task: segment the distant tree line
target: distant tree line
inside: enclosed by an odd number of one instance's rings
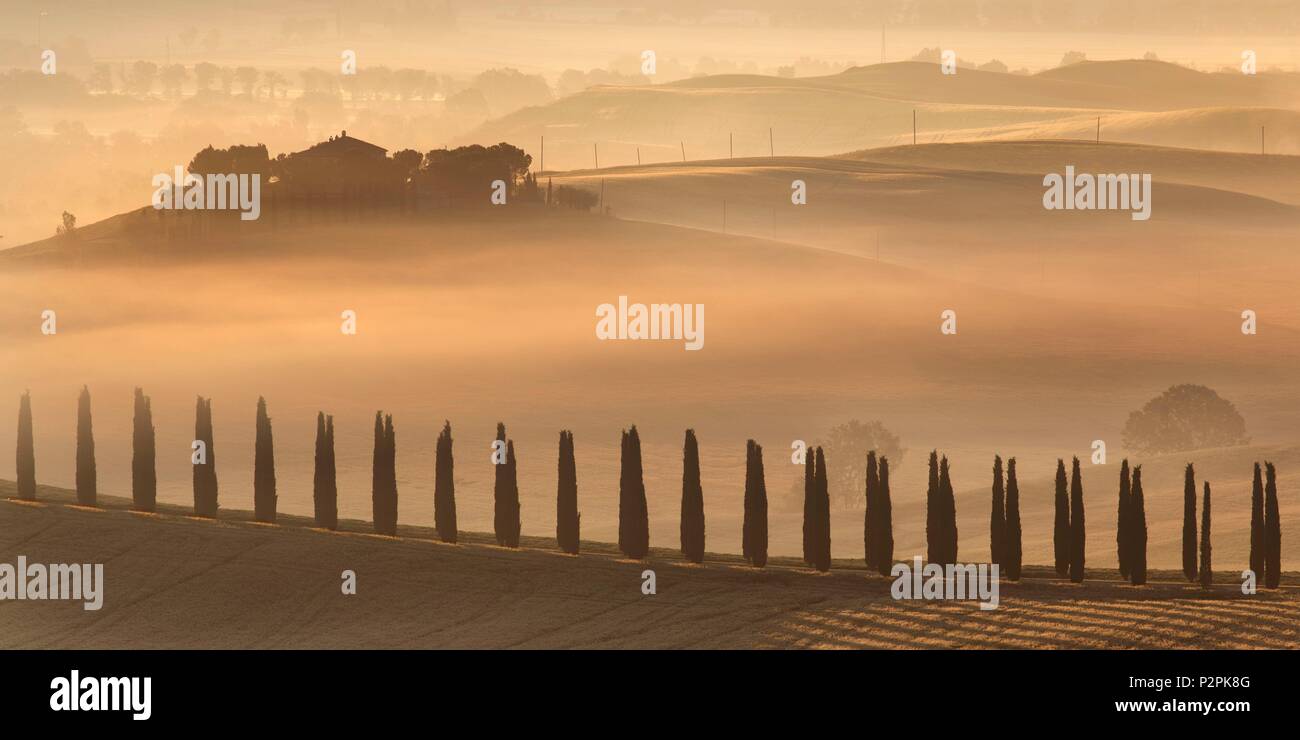
[[[1009,581],[1021,579],[1023,544],[1016,462],[994,457],[990,520],[990,560]],[[649,520],[639,433],[635,425],[621,433],[618,547],[627,558],[643,560],[650,552]],[[1255,464],[1252,490],[1249,567],[1268,589],[1279,588],[1281,573],[1281,529],[1275,466]],[[1056,471],[1054,545],[1056,574],[1079,584],[1085,577],[1085,512],[1079,459],[1075,457],[1068,480],[1063,459],[1058,461]],[[1126,458],[1120,465],[1116,539],[1119,573],[1136,586],[1147,583],[1147,527],[1140,465],[1131,469]],[[865,465],[863,550],[867,568],[888,576],[894,564],[889,459],[869,450]],[[823,447],[804,452],[803,560],[820,573],[831,570],[829,473]],[[926,504],[927,561],[956,565],[959,553],[955,498],[948,459],[934,450],[930,454]],[[398,519],[395,434],[392,415],[375,415],[372,469],[372,521],[376,533],[396,536]],[[768,503],[761,444],[748,439],[743,497],[742,554],[751,565],[760,569],[768,563]],[[495,531],[498,546],[520,547],[521,518],[515,445],[499,422],[493,447]],[[1212,584],[1211,487],[1203,481],[1198,540],[1194,467],[1185,468],[1183,560],[1185,578],[1208,589]],[[705,517],[698,442],[694,430],[686,430],[684,445],[679,550],[688,561],[699,563],[705,559]],[[136,387],[134,401],[132,475],[133,510],[147,512],[157,510],[156,441],[150,398]],[[219,510],[211,399],[196,398],[193,490],[195,515],[215,519]],[[313,497],[315,526],[332,531],[338,527],[338,497],[333,416],[317,413]],[[581,550],[574,433],[560,431],[556,503],[556,540],[561,551],[576,555]],[[277,507],[273,433],[266,400],[259,396],[255,416],[254,520],[275,523]],[[441,541],[457,542],[452,428],[446,421],[436,441],[434,523]],[[78,506],[97,506],[97,474],[89,389],[82,387],[77,403],[76,492]],[[19,404],[16,465],[18,499],[35,501],[37,492],[31,396],[24,391]]]

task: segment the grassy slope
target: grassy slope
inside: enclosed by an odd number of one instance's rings
[[[855,563],[838,562],[830,575],[816,575],[785,558],[757,572],[730,556],[711,556],[702,567],[686,564],[670,550],[654,550],[646,563],[624,561],[605,544],[587,542],[579,558],[558,554],[547,539],[528,537],[519,552],[496,548],[482,534],[464,533],[462,545],[438,544],[426,527],[402,527],[397,538],[371,536],[364,521],[345,521],[337,534],[314,530],[305,518],[286,516],[278,527],[253,524],[247,512],[225,511],[218,522],[195,520],[175,506],[153,515],[131,513],[123,499],[105,499],[101,510],[69,506],[70,492],[46,488],[37,503],[0,500],[0,549],[8,561],[21,553],[38,562],[104,562],[106,575],[105,608],[94,613],[67,602],[9,602],[0,607],[0,647],[206,647],[210,648],[541,647],[972,647],[976,648],[1295,647],[1300,643],[1296,575],[1288,574],[1283,591],[1244,598],[1227,572],[1210,595],[1179,583],[1175,574],[1154,572],[1152,585],[1139,589],[1122,584],[1112,571],[1093,570],[1085,585],[1062,583],[1035,567],[1020,584],[1004,584],[1000,609],[981,613],[973,603],[901,602],[889,598],[889,580],[863,572]],[[358,595],[341,596],[338,579],[345,568],[358,573]],[[657,571],[658,594],[642,596],[639,578],[646,567]],[[12,483],[1,482],[0,492],[12,496]]]

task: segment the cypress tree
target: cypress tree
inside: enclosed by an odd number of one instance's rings
[[[18,423],[16,467],[17,475],[17,493],[19,498],[25,500],[35,500],[36,495],[34,441],[30,393],[25,391],[20,398],[20,406]]]
[[[1209,482],[1203,482],[1203,492],[1200,551],[1199,578],[1201,586],[1206,589],[1212,588],[1212,581],[1211,545],[1210,538],[1211,505],[1211,491]]]
[[[436,446],[435,487],[435,524],[442,542],[456,543],[458,533],[457,513],[455,500],[453,442],[450,422],[445,420],[444,427],[439,435]]]
[[[816,453],[814,524],[814,540],[813,565],[818,571],[827,572],[831,566],[830,505],[829,498],[828,475],[823,449],[818,446]]]
[[[877,500],[878,506],[878,513],[875,519],[879,536],[875,538],[874,545],[877,549],[877,554],[875,558],[877,570],[881,575],[890,575],[894,561],[894,543],[892,533],[892,504],[890,492],[888,458],[881,457],[878,470],[879,484]]]
[[[132,475],[133,510],[151,512],[156,509],[156,466],[155,429],[152,422],[151,401],[149,397],[145,396],[140,388],[135,388],[134,413]]]
[[[1006,578],[1015,582],[1020,579],[1022,563],[1022,531],[1020,513],[1018,484],[1016,474],[1016,459],[1011,457],[1007,464],[1006,515],[1006,524],[1004,532],[1004,554]]]
[[[999,455],[995,455],[993,470],[992,497],[990,521],[990,541],[991,563],[1000,565],[1000,571],[1004,568],[1005,552],[1006,505],[1002,461]]]
[[[705,551],[705,529],[704,506],[700,473],[698,443],[693,428],[685,431],[683,454],[683,474],[680,522],[681,553],[689,562],[702,563]]]
[[[1054,541],[1055,569],[1058,577],[1066,577],[1070,569],[1071,535],[1070,518],[1070,507],[1067,489],[1066,475],[1063,460],[1058,459],[1058,465],[1055,484],[1055,506]]]
[[[1252,496],[1249,566],[1255,575],[1257,583],[1263,579],[1265,571],[1266,534],[1265,527],[1264,504],[1264,494],[1261,467],[1257,461],[1254,465]]]
[[[1134,467],[1132,474],[1132,483],[1131,498],[1129,502],[1129,523],[1130,547],[1128,556],[1131,582],[1134,586],[1146,584],[1147,568],[1147,542],[1148,536],[1146,523],[1144,499],[1141,482],[1141,465]]]
[[[276,521],[277,505],[276,480],[275,475],[273,433],[265,399],[259,396],[257,404],[254,477],[254,504],[256,521],[272,523]]]
[[[815,451],[805,450],[804,469],[804,500],[803,523],[803,558],[806,565],[811,566],[813,562],[813,543],[815,531],[816,491],[815,471],[816,471]],[[809,461],[810,454],[813,459]]]
[[[578,510],[575,451],[572,432],[565,430],[560,432],[559,449],[557,498],[557,544],[563,552],[575,555],[579,553],[580,541],[580,514]]]
[[[647,555],[649,547],[648,514],[643,476],[640,440],[636,426],[632,425],[631,429],[622,432],[621,457],[619,524],[619,548],[626,556],[633,559],[642,559]]]
[[[943,526],[939,514],[941,510],[937,450],[932,450],[929,460],[929,471],[926,498],[926,512],[927,562],[944,563]]]
[[[332,425],[332,416],[328,417],[322,412],[318,412],[314,463],[313,492],[315,522],[318,527],[330,530],[337,529],[337,492],[333,454]]]
[[[1070,528],[1071,536],[1070,565],[1069,572],[1071,582],[1080,583],[1084,580],[1085,570],[1085,542],[1086,538],[1083,493],[1079,460],[1075,457],[1072,464],[1070,506]]]
[[[1120,576],[1126,580],[1129,576],[1129,551],[1131,547],[1130,516],[1128,511],[1131,492],[1130,472],[1128,461],[1125,457],[1121,464],[1117,511],[1117,532],[1116,536],[1118,564]]]
[[[215,454],[213,441],[214,437],[211,410],[211,400],[197,397],[196,406],[195,439],[203,442],[206,458],[203,464],[193,465],[193,484],[194,512],[196,516],[216,518],[218,509],[218,482],[215,470]]]
[[[744,515],[742,533],[742,549],[745,559],[754,567],[764,567],[767,561],[768,533],[767,510],[767,500],[761,446],[751,439],[747,441],[746,460],[746,472],[744,500]]]
[[[950,478],[949,465],[946,455],[941,457],[940,463],[939,486],[942,501],[941,518],[943,523],[944,543],[944,559],[939,562],[947,564],[954,564],[958,562],[958,530],[956,522],[955,503],[955,497]]]
[[[397,508],[397,495],[395,475],[395,438],[391,415],[385,415],[381,411],[376,413],[374,448],[372,459],[372,521],[376,533],[391,536],[396,536]]]
[[[879,525],[875,521],[877,517],[879,479],[878,466],[874,449],[868,452],[865,479],[864,548],[865,563],[868,569],[875,569],[877,565],[877,552],[873,549],[875,545],[875,539],[879,536],[877,530]]]
[[[1197,581],[1197,539],[1196,516],[1196,490],[1193,465],[1189,463],[1185,467],[1184,510],[1182,540],[1182,561],[1184,574],[1188,581],[1193,583]]]
[[[95,506],[97,502],[97,478],[90,395],[87,387],[83,386],[78,401],[77,443],[76,450],[76,470],[75,474],[77,498],[78,504],[86,506]]]
[[[496,465],[494,487],[494,530],[498,545],[513,548],[518,548],[521,528],[519,495],[517,481],[517,471],[512,440],[507,439],[504,424],[498,423],[497,440],[504,443],[506,455],[504,463]]]
[[[1266,588],[1275,589],[1279,587],[1281,570],[1280,560],[1281,552],[1281,537],[1279,503],[1277,494],[1275,469],[1272,463],[1266,461],[1265,466],[1266,481],[1265,486],[1265,584]]]

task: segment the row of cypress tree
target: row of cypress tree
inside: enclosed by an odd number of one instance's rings
[[[1269,589],[1280,586],[1281,531],[1275,467],[1267,461],[1263,470],[1255,463],[1252,496],[1250,567]],[[1077,582],[1083,581],[1086,531],[1080,465],[1074,457],[1068,487],[1063,459],[1057,461],[1054,544],[1057,574]],[[639,435],[635,425],[621,433],[619,547],[626,556],[640,560],[649,552],[649,528]],[[990,530],[991,558],[1012,581],[1020,577],[1022,552],[1019,496],[1014,457],[1008,461],[1005,483],[1000,455],[994,458]],[[1120,468],[1117,545],[1120,574],[1138,585],[1145,583],[1147,534],[1140,465],[1130,469],[1126,458]],[[864,552],[868,566],[886,575],[894,562],[888,460],[870,451],[867,458]],[[830,508],[825,454],[819,446],[805,465],[803,548],[805,562],[822,572],[830,569]],[[931,451],[927,495],[927,558],[932,562],[957,563],[955,501],[947,457]],[[768,559],[768,507],[761,445],[747,441],[742,544],[745,559],[758,568]],[[396,534],[397,506],[394,427],[391,415],[376,412],[372,489],[374,527],[381,534]],[[1208,588],[1212,581],[1210,533],[1211,488],[1204,481],[1198,539],[1194,467],[1189,463],[1185,469],[1183,559],[1185,577]],[[683,450],[683,487],[681,507],[681,553],[692,562],[703,562],[705,529],[698,443],[694,431],[687,429]],[[156,510],[155,434],[150,399],[137,387],[134,400],[132,479],[133,509]],[[496,433],[505,455],[495,469],[495,532],[499,545],[518,548],[521,529],[516,457],[502,423]],[[337,529],[337,493],[333,417],[318,412],[313,494],[317,526]],[[573,433],[560,431],[557,500],[557,543],[565,553],[579,553],[580,532]],[[277,504],[272,426],[264,397],[257,404],[254,474],[254,514],[257,521],[275,522]],[[203,442],[205,458],[193,468],[194,511],[197,516],[216,517],[218,509],[211,399],[196,398],[195,440]],[[446,421],[436,443],[435,525],[443,542],[457,541],[451,426]],[[78,504],[94,506],[98,497],[90,392],[83,386],[78,399],[76,490]],[[35,464],[30,393],[20,397],[17,449],[17,490],[20,499],[36,499]]]

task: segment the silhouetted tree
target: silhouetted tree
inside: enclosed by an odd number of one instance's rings
[[[135,388],[134,413],[132,475],[133,509],[138,511],[153,512],[156,507],[155,431],[152,420],[150,398],[144,395],[141,388]]]
[[[1020,515],[1019,494],[1016,473],[1016,458],[1010,458],[1007,464],[1006,519],[1004,534],[1004,558],[1005,566],[1001,569],[1009,580],[1016,581],[1020,579],[1022,563],[1022,529]]]
[[[1085,542],[1086,538],[1083,493],[1079,460],[1075,457],[1072,464],[1070,500],[1070,520],[1071,542],[1069,574],[1072,582],[1080,583],[1084,580],[1085,570]]]
[[[1202,588],[1210,589],[1212,583],[1211,543],[1210,538],[1211,507],[1211,490],[1209,482],[1203,482],[1203,492],[1200,551],[1199,578]]]
[[[274,460],[274,447],[271,421],[268,415],[266,400],[260,396],[257,403],[254,478],[254,495],[255,519],[260,522],[276,522],[277,506],[276,480]]]
[[[578,554],[580,545],[580,514],[578,510],[575,451],[572,432],[564,430],[560,432],[559,447],[557,502],[557,544],[562,551],[571,554]]]
[[[941,499],[941,519],[943,527],[943,558],[939,562],[947,564],[954,564],[958,562],[958,530],[956,522],[955,497],[950,478],[949,465],[946,455],[941,457],[939,471],[939,487]]]
[[[991,563],[1002,565],[1005,557],[1005,534],[1006,520],[1005,505],[1005,494],[1002,461],[999,455],[995,455],[993,470],[992,497],[990,521],[990,541]]]
[[[318,412],[313,487],[314,510],[316,526],[333,531],[337,528],[337,487],[332,432],[332,416],[327,417],[323,412]]]
[[[445,421],[436,443],[435,488],[435,524],[442,541],[452,543],[457,542],[458,528],[454,481],[453,439],[449,421]]]
[[[815,513],[813,565],[818,571],[827,572],[831,566],[830,506],[829,491],[829,479],[824,452],[820,446],[816,452],[815,491]]]
[[[1182,539],[1182,561],[1184,574],[1189,582],[1197,582],[1197,540],[1196,517],[1196,490],[1193,465],[1189,463],[1185,467],[1184,508]]]
[[[746,474],[744,494],[744,513],[742,539],[742,547],[743,555],[750,564],[756,567],[764,567],[767,561],[768,535],[767,498],[761,446],[751,439],[747,441],[746,460]]]
[[[17,478],[17,493],[19,498],[25,500],[35,500],[36,496],[34,443],[30,397],[30,392],[24,392],[20,399],[20,405],[18,425],[16,466]]]
[[[927,562],[942,563],[943,559],[944,546],[943,521],[940,514],[941,508],[938,466],[938,455],[937,450],[932,450],[929,460],[929,469],[926,499],[926,514]]]
[[[814,550],[816,499],[816,465],[815,452],[805,450],[803,532],[803,557],[805,564],[811,566],[814,561]],[[809,461],[810,454],[813,459]]]
[[[211,400],[197,397],[196,406],[195,439],[202,442],[204,447],[204,463],[193,465],[193,485],[194,511],[196,516],[216,518],[218,510],[218,481],[215,469],[214,438],[211,407]]]
[[[877,515],[879,478],[878,464],[874,450],[869,450],[867,454],[865,481],[864,546],[864,555],[867,569],[876,569],[876,553],[874,549],[878,526],[875,520]]]
[[[1274,589],[1279,588],[1281,569],[1281,537],[1279,504],[1276,485],[1276,473],[1272,462],[1265,462],[1265,529],[1266,535],[1264,583],[1267,588]]]
[[[705,524],[703,494],[700,478],[700,468],[698,444],[693,428],[685,431],[683,454],[683,471],[680,525],[681,553],[688,560],[697,564],[703,561],[705,550]]]
[[[1131,547],[1129,554],[1130,580],[1133,585],[1142,585],[1146,584],[1147,568],[1147,544],[1148,536],[1146,523],[1144,499],[1141,482],[1141,465],[1133,468],[1131,498],[1129,503],[1130,521]]]
[[[640,441],[637,429],[635,425],[622,432],[621,457],[619,524],[619,548],[628,558],[639,559],[646,557],[649,547],[648,514],[643,476]]]
[[[1116,536],[1118,564],[1121,577],[1125,579],[1129,577],[1129,564],[1132,534],[1130,524],[1129,503],[1131,496],[1131,486],[1129,464],[1126,458],[1121,463],[1117,510],[1117,532]]]
[[[1058,577],[1066,577],[1070,570],[1071,536],[1070,519],[1070,509],[1065,468],[1063,461],[1059,458],[1055,484],[1055,506],[1054,541],[1055,569]]]
[[[91,398],[87,387],[83,386],[78,401],[78,412],[76,458],[76,470],[75,475],[77,500],[80,505],[95,506],[97,501],[97,477],[91,409]]]
[[[518,548],[521,528],[520,507],[516,464],[512,440],[507,439],[504,424],[498,423],[497,440],[505,444],[505,463],[496,465],[494,487],[494,530],[498,545],[513,548]]]
[[[879,484],[877,500],[878,504],[878,514],[875,519],[877,524],[879,536],[875,538],[873,545],[877,550],[876,560],[877,571],[882,575],[889,575],[894,563],[894,542],[892,532],[892,505],[889,480],[889,465],[887,456],[880,459],[878,472]]]
[[[1253,474],[1249,564],[1250,570],[1254,573],[1257,582],[1263,579],[1265,571],[1265,558],[1267,537],[1265,523],[1264,491],[1260,464],[1255,462]]]
[[[372,518],[376,533],[392,536],[396,536],[397,516],[397,493],[395,469],[395,435],[391,415],[386,415],[377,411],[375,423],[375,440],[373,457],[372,484]]]

